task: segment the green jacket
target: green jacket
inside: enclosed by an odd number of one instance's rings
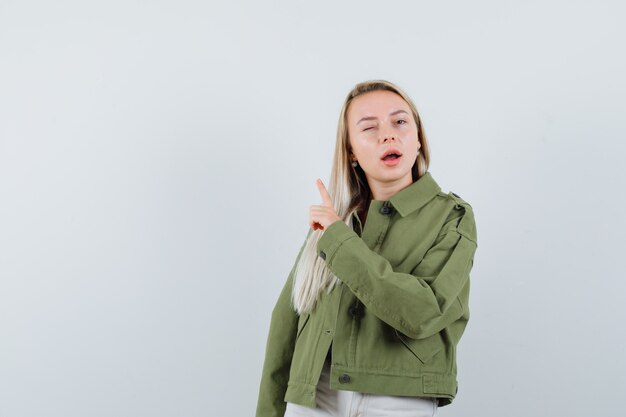
[[[437,397],[441,406],[451,403],[457,392],[456,347],[469,319],[469,275],[477,245],[476,227],[472,207],[454,193],[444,193],[429,172],[391,197],[388,201],[371,200],[363,230],[358,215],[352,218],[353,229],[341,220],[325,228],[316,248],[330,269],[341,281],[330,294],[322,293],[314,313],[297,316],[290,300],[295,262],[272,312],[256,412],[256,417],[283,417],[287,401],[310,407],[316,407],[316,387],[327,353],[331,350],[331,388],[376,394]],[[296,259],[297,263],[304,247],[304,243]]]

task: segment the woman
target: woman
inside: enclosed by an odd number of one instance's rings
[[[329,191],[319,179],[316,183],[323,203],[310,207],[308,233],[272,313],[256,413],[257,417],[332,416],[433,416],[439,407],[451,403],[457,392],[456,369],[456,347],[468,321],[469,276],[477,244],[475,222],[472,207],[455,193],[444,193],[428,171],[429,149],[421,120],[413,102],[400,88],[383,79],[358,83],[347,97],[341,111]]]

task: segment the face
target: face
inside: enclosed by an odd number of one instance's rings
[[[409,106],[399,95],[390,91],[372,91],[354,98],[349,107],[347,117],[349,139],[352,150],[350,161],[357,160],[364,171],[370,185],[374,182],[384,183],[395,182],[412,183],[412,175],[411,170],[417,158],[418,150],[421,146],[418,141],[417,132],[417,126]],[[396,150],[401,155],[398,159],[386,160],[382,159],[384,153],[390,149]]]

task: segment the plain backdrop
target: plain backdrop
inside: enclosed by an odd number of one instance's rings
[[[308,229],[308,205],[320,203],[315,178],[328,183],[339,111],[346,94],[357,82],[381,77],[408,91],[420,111],[432,149],[430,170],[445,192],[454,191],[474,207],[479,243],[472,272],[471,319],[458,350],[459,392],[453,404],[440,410],[440,416],[621,416],[626,377],[624,241],[626,107],[624,3],[618,1],[272,2],[142,1],[0,1],[0,417],[254,416],[271,311]]]

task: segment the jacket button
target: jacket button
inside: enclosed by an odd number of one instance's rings
[[[386,215],[390,214],[392,210],[392,208],[388,206],[382,206],[379,210],[380,213]]]
[[[343,384],[346,383],[350,382],[350,376],[347,374],[342,374],[339,378],[339,382]]]
[[[320,252],[319,256],[324,260],[326,259],[326,255],[324,251],[320,251]]]

